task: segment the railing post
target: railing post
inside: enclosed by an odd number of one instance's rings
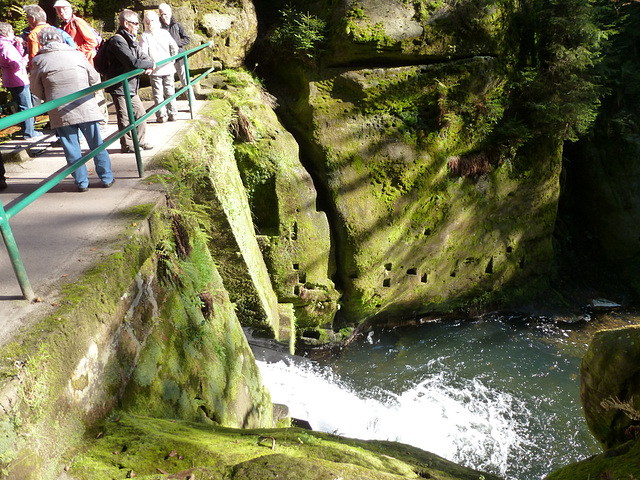
[[[29,118],[42,114],[85,96],[92,95],[97,89],[103,89],[122,82],[130,125],[116,134],[112,135],[111,139],[96,149],[90,152],[77,162],[60,169],[57,174],[38,187],[34,192],[24,195],[17,199],[7,211],[0,201],[0,231],[16,276],[25,299],[32,301],[36,298],[31,286],[12,232],[9,224],[9,220],[67,176],[75,171],[100,152],[129,132],[132,136],[139,177],[143,176],[144,172],[137,129],[139,121],[135,117],[128,80],[132,76],[141,74],[143,69],[138,69],[77,92],[45,103],[27,110],[0,119],[0,130],[13,126]],[[188,63],[188,57],[185,52],[184,57],[186,79],[191,119],[195,119],[194,110],[195,102],[192,85],[198,82],[212,71],[212,67],[191,81]],[[166,99],[162,104],[155,107],[140,118],[142,122],[170,100]],[[207,43],[190,50],[191,54],[209,46],[212,42]],[[158,63],[161,65],[182,57],[179,54]],[[181,96],[185,87],[180,89]]]
[[[188,100],[189,104],[190,116],[192,120],[195,118],[194,113],[194,102],[195,104],[194,98],[193,89],[191,85],[189,65],[188,64],[188,57],[186,54],[184,57],[185,78],[189,85],[187,92]]]
[[[131,125],[134,125],[134,127],[131,131],[133,141],[137,167],[139,177],[142,177],[144,172],[140,150],[137,128],[137,120],[136,120],[132,104],[131,99],[130,89],[128,79],[123,82],[124,91],[129,119]]]
[[[19,283],[23,296],[27,300],[32,301],[36,298],[30,283],[16,243],[4,208],[0,204],[0,230],[12,264],[14,271]]]

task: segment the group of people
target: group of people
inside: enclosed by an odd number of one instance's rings
[[[94,67],[94,60],[102,40],[96,31],[84,20],[74,14],[72,5],[66,0],[57,0],[54,5],[61,22],[61,29],[47,24],[45,11],[39,5],[28,5],[24,7],[29,28],[19,37],[15,36],[11,25],[0,21],[0,64],[3,86],[9,90],[19,109],[24,110],[32,107],[32,94],[44,101],[51,101],[100,83],[101,77]],[[173,19],[170,6],[164,3],[158,7],[159,12],[147,11],[144,18],[146,30],[138,40],[139,19],[136,13],[127,9],[118,15],[119,29],[100,49],[108,68],[101,72],[109,79],[136,69],[144,69],[149,76],[156,106],[175,93],[174,76],[177,72],[183,86],[187,84],[183,62],[170,62],[157,67],[158,62],[178,53],[191,41],[181,24]],[[103,144],[100,126],[108,121],[104,94],[100,90],[94,95],[89,95],[49,111],[50,126],[55,130],[64,151],[67,162],[72,165],[82,157],[80,134],[84,137],[92,150]],[[130,124],[123,81],[106,89],[114,103],[118,127],[121,131]],[[94,157],[95,171],[105,188],[110,188],[114,182],[109,153],[105,149]],[[146,112],[138,94],[139,76],[128,79],[130,96],[135,118],[140,119]],[[79,192],[89,191],[88,169],[84,165],[72,173]],[[174,100],[156,112],[157,122],[175,121],[177,112]],[[22,124],[20,134],[25,138],[34,138],[42,134],[35,130],[33,118]],[[145,141],[146,123],[141,121],[136,128],[140,148],[148,151],[154,146]],[[134,153],[132,136],[129,132],[120,139],[122,153]],[[5,188],[4,169],[0,160],[0,189]]]

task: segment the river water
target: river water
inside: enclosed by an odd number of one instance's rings
[[[394,440],[413,445],[460,464],[512,479],[525,480],[539,479],[558,468],[598,452],[597,444],[588,431],[579,400],[579,364],[594,332],[600,328],[639,323],[636,315],[615,313],[577,325],[561,325],[542,318],[515,316],[491,316],[473,320],[435,322],[416,327],[371,332],[351,343],[337,355],[303,363],[257,363],[274,402],[288,405],[293,418],[307,419],[314,429],[356,438]]]

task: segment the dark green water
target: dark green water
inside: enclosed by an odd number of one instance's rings
[[[586,428],[579,399],[579,364],[595,325],[561,327],[544,319],[492,317],[473,321],[443,322],[373,333],[354,342],[335,357],[320,360],[312,366],[305,367],[280,364],[261,364],[261,370],[275,402],[288,404],[294,417],[308,419],[313,428],[358,438],[389,439],[411,444],[467,466],[518,480],[538,479],[558,468],[598,452],[596,443]]]

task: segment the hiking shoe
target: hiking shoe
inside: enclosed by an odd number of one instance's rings
[[[165,123],[167,121],[167,117],[157,117],[156,122],[159,123]],[[169,121],[171,121],[171,117],[169,117]]]
[[[112,187],[115,182],[115,179],[113,180],[112,181],[107,183],[103,183],[103,187],[105,188],[109,188]]]
[[[77,187],[78,191],[78,192],[83,193],[88,192],[89,188],[87,187],[83,187],[79,186]]]
[[[131,146],[123,146],[125,147],[121,147],[121,153],[135,153],[135,151],[133,147]]]
[[[142,150],[152,150],[154,147],[155,146],[149,143],[144,143],[139,145]]]
[[[177,121],[176,120],[176,119],[174,115],[169,115],[168,117],[168,121],[171,122]]]

